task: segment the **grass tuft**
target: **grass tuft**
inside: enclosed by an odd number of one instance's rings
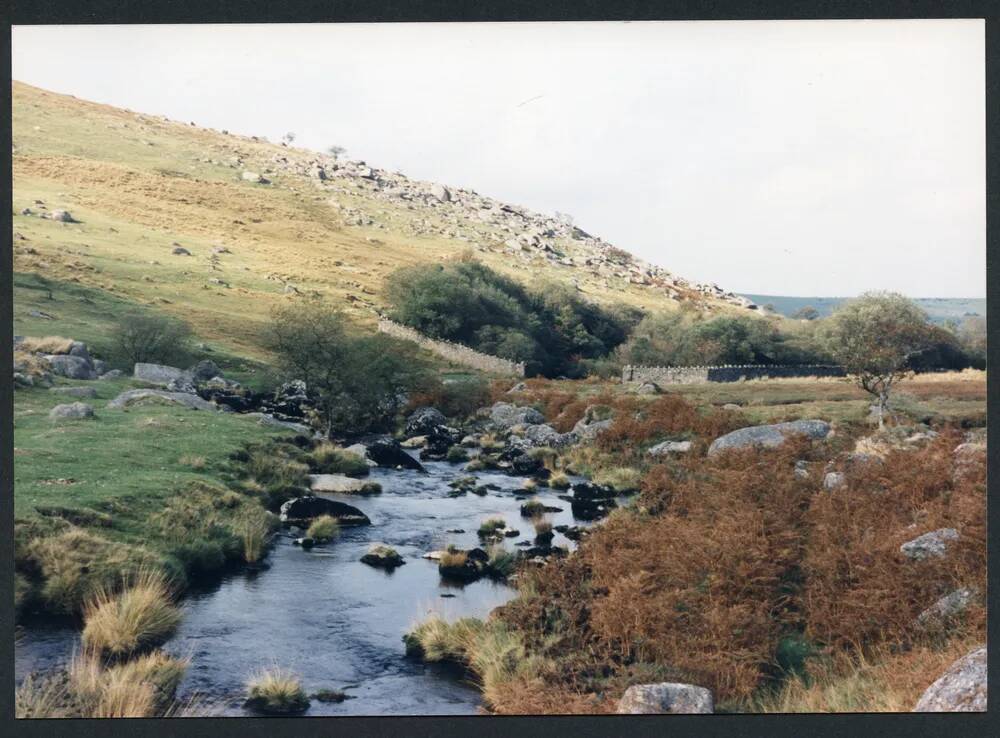
[[[123,591],[114,593],[106,589],[99,591],[84,608],[85,625],[82,635],[82,641],[85,647],[113,658],[127,657],[145,649],[161,644],[173,633],[180,621],[180,613],[173,603],[171,589],[164,574],[155,570],[144,569],[139,571]]]
[[[305,711],[309,706],[309,700],[304,691],[298,676],[287,670],[276,667],[260,671],[251,676],[247,682],[248,698],[245,704],[252,709],[267,714],[293,714]]]
[[[317,542],[326,542],[331,540],[338,534],[340,527],[339,522],[335,517],[328,515],[321,515],[312,521],[306,533],[307,537],[314,539]]]

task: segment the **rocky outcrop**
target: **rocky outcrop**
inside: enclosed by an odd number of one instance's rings
[[[949,543],[958,540],[960,536],[957,530],[952,528],[943,528],[922,535],[904,543],[900,547],[900,552],[907,558],[915,561],[919,561],[930,558],[940,558],[945,556]]]
[[[489,420],[494,427],[503,430],[509,430],[517,425],[536,425],[545,423],[545,417],[536,409],[529,407],[520,407],[509,403],[499,402],[490,407]]]
[[[939,631],[955,622],[975,601],[978,595],[977,591],[972,588],[961,588],[950,593],[941,598],[928,608],[919,614],[916,621],[918,627],[925,630]]]
[[[987,646],[982,646],[974,650],[951,665],[943,675],[927,688],[914,707],[914,712],[985,712],[987,708]]]
[[[79,398],[86,398],[91,399],[97,397],[97,392],[93,387],[73,386],[59,386],[50,388],[49,392]]]
[[[689,684],[677,683],[660,683],[656,684],[633,685],[626,690],[618,704],[617,713],[622,714],[708,714],[714,712],[714,703],[711,691],[705,688]]]
[[[95,370],[93,363],[88,357],[78,356],[70,354],[52,354],[44,356],[51,368],[53,374],[71,379],[84,380],[96,379],[98,375]]]
[[[174,367],[160,364],[138,362],[134,365],[133,378],[147,383],[167,387],[171,382],[193,384],[194,378],[191,372]]]
[[[439,427],[447,425],[447,418],[439,411],[435,408],[431,407],[422,407],[417,409],[407,418],[404,431],[407,437],[409,437],[433,434]]]
[[[57,405],[50,410],[48,417],[53,420],[94,418],[94,410],[92,406],[81,402],[73,402],[75,403]]]
[[[136,389],[123,392],[108,403],[107,408],[122,409],[141,400],[152,397],[159,398],[165,401],[185,406],[197,410],[222,410],[223,408],[203,399],[195,394],[148,389]]]
[[[647,454],[655,458],[663,458],[678,454],[685,454],[691,451],[692,445],[692,441],[665,441],[651,447],[647,450]]]
[[[782,445],[790,436],[804,435],[814,440],[824,439],[830,432],[830,426],[826,421],[814,420],[800,420],[770,425],[755,426],[739,429],[713,440],[708,452],[710,456],[725,450],[757,447],[772,448]]]
[[[319,497],[300,497],[284,502],[280,509],[280,520],[285,523],[302,526],[308,525],[310,521],[322,515],[329,515],[337,519],[340,525],[349,526],[369,525],[371,521],[361,510],[347,504]]]

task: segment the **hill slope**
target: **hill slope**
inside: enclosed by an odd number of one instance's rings
[[[454,257],[470,249],[486,264],[521,280],[550,280],[574,284],[584,296],[599,302],[621,302],[648,309],[673,309],[686,301],[708,311],[748,308],[749,301],[715,287],[692,284],[558,220],[467,191],[408,179],[404,175],[303,150],[89,102],[13,82],[14,269],[103,289],[121,298],[160,307],[189,321],[198,333],[236,350],[253,352],[253,332],[273,304],[317,292],[343,305],[362,322],[371,322],[383,304],[381,294],[384,277],[399,266]],[[48,216],[56,209],[69,210],[77,223],[63,223]],[[190,254],[174,254],[179,246]]]

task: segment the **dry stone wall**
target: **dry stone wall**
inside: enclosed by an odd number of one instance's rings
[[[688,367],[652,367],[627,365],[623,369],[622,380],[623,384],[640,384],[649,382],[660,385],[667,384],[696,384],[714,382],[733,382],[753,379],[791,377],[837,377],[846,376],[843,367],[826,365],[735,365]]]
[[[407,326],[402,325],[383,317],[379,322],[379,331],[400,339],[412,341],[446,360],[485,372],[523,377],[525,373],[525,364],[478,352],[464,345],[430,338]]]

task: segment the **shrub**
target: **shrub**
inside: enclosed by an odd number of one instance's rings
[[[248,698],[245,704],[250,708],[266,714],[291,714],[305,711],[309,706],[309,700],[302,687],[298,676],[286,670],[278,668],[271,668],[259,672],[251,676],[247,682]]]
[[[402,405],[407,393],[423,381],[425,368],[412,343],[393,339],[384,334],[356,335],[348,331],[342,312],[317,301],[276,308],[262,338],[266,347],[276,355],[283,373],[290,379],[304,379],[327,438],[336,430],[359,432],[382,430],[390,427]]]
[[[184,323],[175,319],[146,312],[132,312],[123,316],[113,330],[110,337],[110,356],[113,362],[125,368],[131,368],[136,363],[161,363],[175,365],[182,365],[188,363],[191,357],[189,348],[190,328]]]
[[[446,456],[446,461],[453,463],[458,463],[466,461],[469,459],[468,453],[466,449],[459,445],[453,445],[448,450]]]
[[[369,474],[369,467],[366,461],[359,455],[341,448],[334,444],[328,442],[324,442],[317,445],[315,449],[308,456],[312,468],[318,473],[339,473],[357,477]]]
[[[88,648],[114,658],[125,657],[163,642],[171,635],[180,621],[180,613],[172,602],[171,591],[165,576],[159,571],[139,570],[122,592],[114,593],[106,589],[96,593],[84,609],[85,626],[82,635],[82,642]]]
[[[307,531],[307,537],[313,538],[316,542],[325,542],[333,539],[339,531],[339,521],[335,517],[328,515],[321,515],[312,521]]]
[[[558,285],[547,285],[536,291],[529,291],[518,283],[473,260],[465,260],[443,265],[434,264],[403,268],[390,275],[387,281],[387,294],[393,306],[392,318],[431,337],[456,341],[483,352],[526,363],[529,373],[576,376],[582,372],[579,360],[603,356],[624,340],[630,327],[638,318],[636,311],[621,307],[607,309],[581,299],[571,289]]]
[[[480,408],[491,404],[492,392],[489,383],[481,377],[472,377],[446,382],[435,377],[427,379],[425,384],[414,392],[408,404],[409,410],[428,406],[436,408],[449,418],[465,419],[471,416]]]

